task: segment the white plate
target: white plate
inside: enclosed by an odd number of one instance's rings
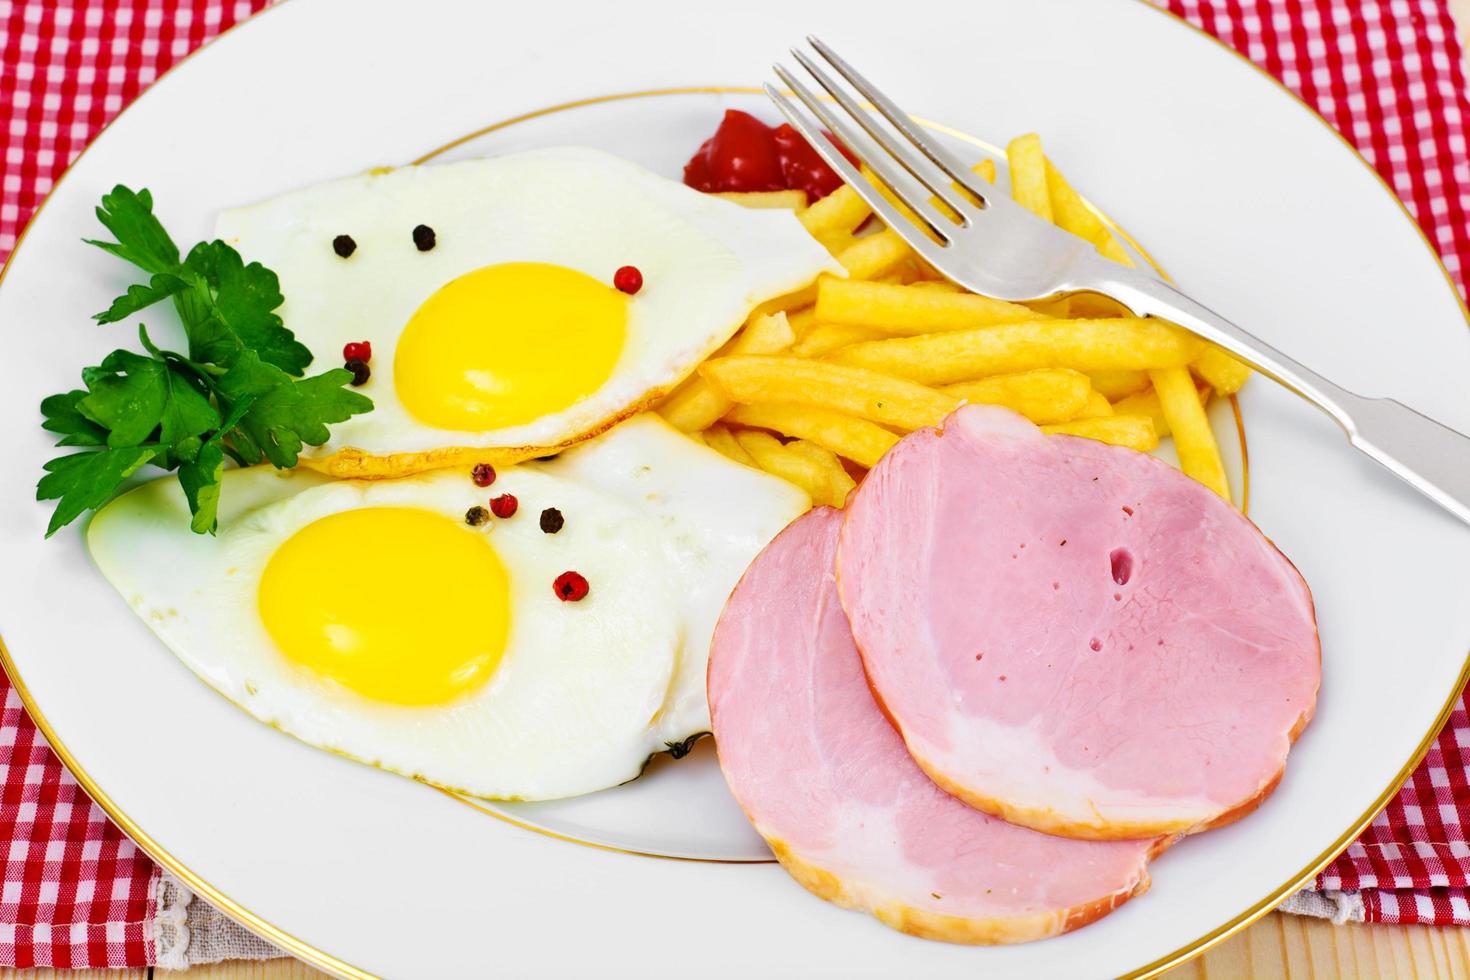
[[[1349,450],[1328,420],[1259,379],[1241,397],[1251,450],[1251,514],[1299,565],[1317,595],[1324,647],[1324,685],[1318,715],[1295,749],[1282,786],[1253,817],[1183,843],[1155,864],[1154,890],[1098,923],[1066,937],[1019,947],[976,949],[917,941],[810,897],[775,867],[661,860],[580,846],[498,822],[440,793],[309,749],[258,724],[211,693],[161,647],[89,565],[75,527],[43,543],[47,509],[32,500],[40,464],[51,452],[35,407],[42,395],[74,385],[78,368],[131,335],[87,320],[131,279],[119,262],[81,246],[97,197],[117,181],[152,187],[165,222],[181,242],[205,236],[216,209],[375,164],[405,162],[494,121],[596,96],[686,86],[749,86],[765,79],[769,61],[807,30],[818,30],[916,112],[994,141],[1035,128],[1079,185],[1113,212],[1191,292],[1354,389],[1393,396],[1469,429],[1470,330],[1434,255],[1387,189],[1322,123],[1239,57],[1138,0],[1055,0],[1043,3],[909,1],[898,24],[891,5],[749,0],[734,10],[680,2],[364,5],[341,0],[295,0],[237,29],[171,73],[111,127],[59,185],[18,249],[0,289],[0,405],[9,420],[0,443],[0,622],[13,679],[77,777],[152,855],[244,922],[326,970],[399,976],[503,975],[1102,976],[1159,968],[1262,914],[1349,841],[1407,773],[1459,686],[1470,640],[1470,532]],[[593,142],[669,169],[708,132],[728,94],[639,98],[560,112],[496,131],[455,152],[543,142]],[[700,853],[728,846],[742,827],[690,805],[663,829],[608,811],[518,815],[630,848]]]

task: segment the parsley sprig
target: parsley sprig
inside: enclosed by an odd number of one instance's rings
[[[277,467],[293,467],[303,446],[327,442],[329,425],[372,409],[371,399],[344,387],[353,379],[350,371],[336,368],[311,377],[302,377],[313,356],[274,312],[283,302],[276,274],[258,263],[247,263],[224,241],[200,242],[184,257],[153,213],[151,194],[119,185],[103,197],[96,215],[116,240],[88,242],[148,272],[148,282],[134,285],[94,319],[103,324],[118,323],[163,300],[172,299],[187,341],[187,355],[157,347],[140,323],[139,340],[143,353],[120,348],[82,372],[83,388],[47,397],[41,404],[44,428],[59,435],[57,446],[85,449],[50,460],[37,487],[37,499],[58,501],[46,536],[108,501],[126,479],[147,463],[177,473],[190,507],[194,532],[214,533],[225,457],[245,466],[267,460]]]

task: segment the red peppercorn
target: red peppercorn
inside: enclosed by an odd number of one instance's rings
[[[587,596],[589,589],[588,581],[580,574],[574,571],[567,571],[558,576],[554,582],[554,590],[557,596],[563,601],[579,601]]]
[[[372,354],[371,344],[368,340],[359,342],[348,342],[343,349],[343,357],[344,361],[356,360],[366,362],[371,360]]]
[[[495,517],[504,519],[513,516],[518,510],[518,500],[514,495],[507,493],[493,498],[489,501],[490,508]]]
[[[487,487],[494,483],[497,475],[493,465],[486,463],[479,463],[474,466],[472,470],[472,479],[475,485],[479,487]]]
[[[629,265],[621,267],[615,272],[614,279],[615,288],[627,294],[632,295],[639,292],[643,284],[643,276],[637,267]]]

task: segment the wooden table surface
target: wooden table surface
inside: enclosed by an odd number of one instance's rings
[[[1389,977],[1405,980],[1470,979],[1470,929],[1359,925],[1335,926],[1325,921],[1273,912],[1250,927],[1166,974],[1169,980],[1205,980],[1209,978],[1348,980]],[[292,959],[258,962],[228,962],[165,975],[196,980],[313,980],[326,975]],[[80,980],[153,980],[154,969],[120,971],[0,970],[0,980],[47,980],[65,978]],[[1470,0],[1449,0],[1466,47],[1470,50]]]

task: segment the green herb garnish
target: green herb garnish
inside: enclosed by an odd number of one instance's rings
[[[140,324],[141,353],[121,348],[82,372],[83,388],[47,397],[41,404],[44,428],[60,435],[57,445],[87,449],[50,460],[36,490],[38,500],[58,500],[46,536],[110,500],[124,480],[146,464],[177,472],[192,512],[191,528],[198,533],[215,532],[221,477],[226,456],[245,466],[266,460],[280,468],[295,466],[302,446],[327,442],[329,425],[372,409],[371,399],[346,388],[354,376],[345,368],[302,378],[312,356],[274,312],[283,301],[276,274],[258,263],[245,264],[237,252],[223,241],[199,243],[184,258],[152,211],[151,195],[119,186],[103,197],[96,216],[117,240],[89,242],[148,272],[149,282],[132,286],[94,319],[103,324],[118,322],[171,297],[187,340],[187,355],[158,348]]]

